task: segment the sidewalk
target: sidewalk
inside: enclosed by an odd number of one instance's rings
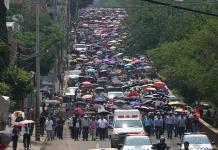
[[[44,137],[40,136],[40,141],[35,141],[35,132],[31,138],[31,148],[29,149],[34,150],[41,150],[41,148],[46,139],[46,135],[42,136]],[[23,136],[20,136],[18,141],[17,150],[24,150],[23,141]],[[8,147],[7,150],[13,150],[12,146],[12,142],[11,142]]]

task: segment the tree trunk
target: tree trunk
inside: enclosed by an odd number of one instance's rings
[[[0,0],[0,40],[5,41],[3,42],[8,43],[8,34],[7,30],[6,23],[7,9],[4,3],[4,0]]]

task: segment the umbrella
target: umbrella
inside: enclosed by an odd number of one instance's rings
[[[99,113],[97,114],[102,114],[100,115],[106,114],[110,114],[110,112],[106,110],[101,110],[97,112]]]
[[[114,57],[119,57],[123,55],[123,53],[119,53],[113,56]]]
[[[138,106],[142,104],[141,103],[137,101],[134,101],[130,102],[130,105],[134,106]]]
[[[87,111],[83,114],[86,114],[93,115],[97,113],[94,111]]]
[[[91,99],[92,97],[92,95],[85,95],[83,96],[82,97],[83,100]]]
[[[152,91],[156,91],[156,88],[153,88],[149,87],[145,90]]]
[[[96,90],[104,90],[104,88],[102,87],[97,87]]]
[[[25,121],[21,121],[20,123],[25,124],[30,124],[35,122],[32,120],[23,120]]]
[[[176,96],[175,95],[171,95],[166,97],[170,100],[176,100]]]
[[[104,61],[100,60],[96,60],[95,63],[102,63]]]
[[[117,48],[115,46],[111,46],[110,49],[111,50],[115,50]]]
[[[2,144],[4,144],[6,146],[10,143],[12,139],[11,138],[11,132],[4,130],[5,131],[0,131],[0,136]]]
[[[93,84],[91,82],[87,81],[83,82],[82,81],[82,85],[87,86],[91,86]]]
[[[107,107],[111,109],[116,109],[121,108],[116,105],[110,105],[112,106]]]
[[[143,102],[143,105],[145,105],[153,102],[153,100],[145,100],[147,101]]]
[[[142,63],[144,61],[140,60],[134,60],[131,62],[137,64],[138,63]]]
[[[163,82],[159,81],[160,82],[156,82],[155,81],[154,86],[160,88],[163,88],[167,85]]]
[[[123,104],[128,103],[126,101],[122,100],[117,100],[113,102],[116,103],[121,103]]]
[[[90,68],[86,71],[88,72],[95,73],[97,71],[95,69],[91,68]]]
[[[24,124],[20,122],[14,122],[13,125],[14,126],[22,127]]]

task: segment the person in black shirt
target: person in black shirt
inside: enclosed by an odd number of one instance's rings
[[[165,150],[169,149],[166,144],[165,142],[165,138],[163,137],[160,138],[160,144],[159,142],[156,146],[156,150]]]

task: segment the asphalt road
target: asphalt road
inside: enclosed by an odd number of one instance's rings
[[[55,139],[55,140],[47,142],[43,150],[88,150],[94,148],[110,148],[110,141],[111,140],[107,139],[104,141],[100,141],[98,140],[94,141],[88,140],[90,141],[82,141],[82,139],[79,140],[81,141],[75,141],[70,138],[70,133],[68,129],[66,127],[64,130],[64,139],[62,140]],[[171,140],[166,139],[166,142],[168,146],[171,146],[171,150],[176,150],[178,149],[177,142],[179,142],[179,140],[178,138],[174,138]],[[156,137],[151,137],[152,144],[157,142],[155,138]]]

